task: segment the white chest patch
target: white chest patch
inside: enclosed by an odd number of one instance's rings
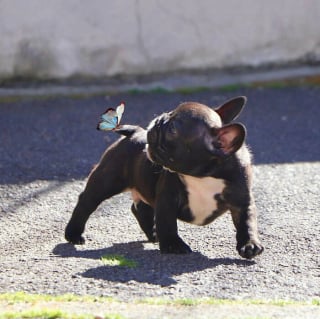
[[[180,175],[181,180],[185,184],[188,195],[189,207],[194,217],[193,224],[199,225],[203,225],[206,219],[211,216],[213,212],[217,209],[217,202],[214,195],[222,193],[225,186],[224,180],[211,177],[198,178],[196,177],[185,175]]]

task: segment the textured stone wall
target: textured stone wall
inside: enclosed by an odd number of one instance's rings
[[[219,68],[233,66],[257,66],[267,63],[279,63],[303,59],[320,60],[320,0],[270,0],[266,1],[252,0],[119,0],[0,0],[0,77],[27,76],[46,78],[51,77],[62,78],[79,74],[90,76],[106,76],[118,74],[146,73],[187,69]]]

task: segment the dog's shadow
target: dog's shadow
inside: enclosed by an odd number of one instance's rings
[[[195,272],[223,265],[251,266],[255,264],[254,261],[232,258],[217,258],[211,259],[197,252],[186,255],[162,255],[157,248],[153,249],[145,249],[142,241],[140,242],[120,243],[104,249],[90,250],[78,250],[72,245],[67,243],[59,244],[54,248],[53,253],[58,256],[65,258],[72,257],[91,259],[100,259],[104,256],[113,255],[119,255],[125,257],[127,260],[136,262],[134,267],[103,265],[96,267],[79,274],[81,276],[88,278],[100,279],[108,281],[125,283],[131,281],[146,283],[162,286],[169,286],[176,283],[174,277],[185,273]]]

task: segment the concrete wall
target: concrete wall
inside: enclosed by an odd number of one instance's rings
[[[0,77],[27,76],[62,78],[78,74],[93,76],[107,76],[123,73],[127,74],[202,68],[214,68],[249,65],[256,66],[266,63],[279,63],[304,59],[320,60],[320,0],[146,0],[0,0]]]

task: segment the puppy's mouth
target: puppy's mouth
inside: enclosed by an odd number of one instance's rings
[[[149,160],[157,164],[170,171],[175,172],[175,160],[172,156],[172,150],[171,152],[167,149],[166,142],[166,136],[170,117],[170,113],[163,113],[162,115],[154,119],[149,125],[147,131],[147,139],[146,152]]]
[[[175,161],[172,159],[174,158],[168,158],[165,150],[160,147],[155,146],[151,147],[150,148],[150,144],[146,144],[146,149],[147,157],[148,157],[150,161],[157,163],[155,164],[165,165],[168,160],[171,162]]]
[[[168,159],[165,155],[158,152],[155,152],[151,151],[149,144],[146,144],[146,148],[145,149],[148,159],[155,164],[162,166],[165,169],[171,172],[177,172],[168,166],[168,161],[172,163],[175,161],[173,160],[175,159],[171,158]]]
[[[149,160],[166,168],[172,170],[167,166],[171,166],[170,164],[174,163],[174,159],[170,155],[168,151],[165,146],[163,127],[165,120],[163,117],[159,117],[150,124],[148,128],[147,139],[146,150],[147,156]]]

